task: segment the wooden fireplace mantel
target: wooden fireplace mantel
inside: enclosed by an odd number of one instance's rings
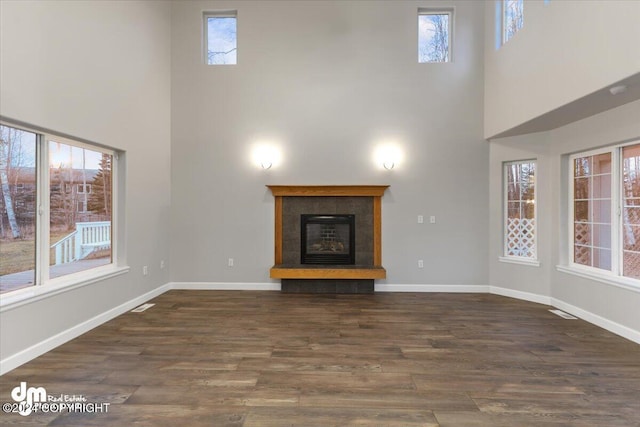
[[[377,279],[386,278],[386,271],[382,266],[381,237],[381,198],[389,185],[267,185],[275,198],[275,264],[270,271],[270,278],[291,279]],[[309,266],[297,266],[283,265],[282,244],[282,237],[283,197],[373,197],[373,266],[349,266],[345,268],[320,268]]]
[[[334,197],[339,196],[362,196],[381,197],[389,186],[387,185],[333,185],[329,186],[323,185],[300,186],[284,185],[266,185],[275,197],[288,196],[301,196],[305,197],[322,196],[330,196]]]

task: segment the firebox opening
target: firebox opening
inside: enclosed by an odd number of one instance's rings
[[[351,265],[355,264],[355,215],[342,214],[337,215],[303,214],[301,218],[301,264],[316,264],[333,265],[340,264]]]

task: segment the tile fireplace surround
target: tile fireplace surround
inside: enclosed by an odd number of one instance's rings
[[[289,279],[313,282],[333,280],[340,284],[350,280],[369,280],[386,278],[386,271],[382,266],[381,241],[381,197],[389,185],[348,185],[326,186],[291,186],[267,185],[275,198],[275,262],[270,271],[270,277],[283,279],[283,283]],[[354,214],[356,218],[356,254],[355,265],[316,265],[300,264],[300,218],[301,214]]]

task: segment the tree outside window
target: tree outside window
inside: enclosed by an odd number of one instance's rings
[[[503,0],[503,42],[505,43],[513,37],[523,26],[523,20],[524,0]]]
[[[210,65],[237,64],[237,17],[231,13],[221,14],[210,13],[205,15],[206,53],[206,63]]]
[[[450,62],[450,31],[452,12],[428,12],[424,11],[419,13],[418,18],[418,45],[419,63],[440,62]]]
[[[505,164],[505,225],[505,246],[504,253],[505,257],[536,258],[536,190],[536,163],[532,161],[519,161]]]
[[[46,285],[53,279],[113,264],[114,259],[112,226],[113,216],[115,152],[94,145],[35,132],[6,124],[0,124],[0,294],[36,285]],[[35,250],[49,246],[49,250]],[[56,281],[61,284],[67,279]]]
[[[640,143],[617,146],[586,153],[579,153],[570,157],[569,221],[571,237],[569,258],[571,267],[595,270],[600,274],[636,279],[640,279]]]

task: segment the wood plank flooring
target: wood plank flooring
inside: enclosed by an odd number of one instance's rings
[[[82,395],[89,402],[110,403],[107,413],[40,413],[24,416],[0,413],[0,425],[101,426],[404,426],[640,426],[640,346],[580,320],[565,320],[547,311],[549,307],[493,295],[383,293],[372,295],[307,295],[244,291],[188,291],[170,291],[151,301],[157,305],[142,313],[127,313],[54,350],[0,377],[0,402],[12,402],[10,390],[25,380],[29,386],[44,387],[50,395]]]

